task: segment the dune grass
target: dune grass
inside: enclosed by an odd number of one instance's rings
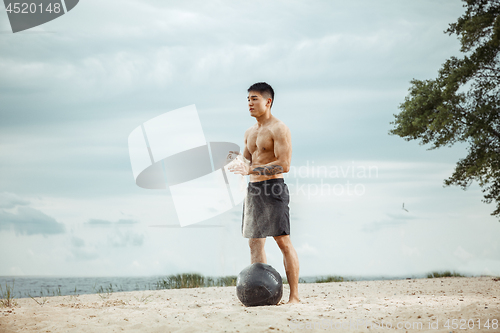
[[[196,273],[182,273],[184,274],[170,275],[158,281],[155,286],[156,290],[167,289],[195,288],[202,287],[211,287],[236,286],[236,276],[228,276],[216,278],[210,277],[206,277],[200,274]]]
[[[343,282],[348,280],[343,280],[345,279],[341,276],[337,276],[329,275],[328,277],[316,279],[315,283],[321,283],[338,282]]]
[[[443,272],[434,272],[427,274],[427,278],[433,278],[450,277],[464,277],[466,276],[455,272],[451,273],[450,271],[445,271]]]
[[[14,285],[15,281],[13,281],[11,286],[7,283],[5,283],[5,290],[0,284],[0,306],[3,307],[12,307],[17,305],[17,302],[15,301],[14,292]]]
[[[103,300],[108,299],[114,291],[113,288],[112,284],[110,282],[109,286],[106,287],[100,286],[98,289],[95,283],[93,289],[94,292],[99,295],[99,297]]]

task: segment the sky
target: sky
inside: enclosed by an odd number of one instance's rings
[[[460,56],[458,39],[443,32],[465,11],[460,0],[345,1],[236,1],[82,0],[71,12],[38,27],[13,34],[4,8],[0,8],[0,227],[0,276],[147,276],[195,272],[212,276],[235,275],[250,263],[248,244],[241,234],[242,204],[193,227],[180,227],[170,190],[147,190],[135,185],[128,149],[128,135],[142,123],[167,112],[195,103],[206,140],[243,144],[243,133],[256,122],[247,112],[247,88],[255,82],[266,81],[276,90],[272,113],[292,130],[292,168],[285,178],[291,192],[291,240],[299,256],[301,276],[335,275],[350,276],[414,276],[448,270],[470,275],[500,275],[500,220],[489,215],[495,208],[482,202],[481,188],[474,183],[465,191],[455,187],[443,187],[443,181],[451,175],[458,160],[466,156],[466,144],[434,150],[389,134],[398,107],[404,100],[412,79],[434,79],[442,63],[451,56]],[[285,276],[281,253],[272,238],[266,240],[268,262]]]

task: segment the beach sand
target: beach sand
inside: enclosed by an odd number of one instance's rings
[[[323,332],[327,331],[348,332],[387,332],[390,324],[394,329],[399,324],[401,332],[463,332],[467,324],[475,329],[465,329],[469,332],[500,332],[500,281],[491,277],[477,277],[471,278],[450,277],[446,278],[344,282],[339,283],[299,284],[301,304],[291,305],[283,304],[288,300],[289,288],[285,284],[283,301],[277,306],[245,307],[237,299],[235,287],[220,287],[128,292],[71,296],[48,297],[42,307],[30,298],[17,300],[18,306],[0,309],[0,332],[221,332]],[[445,327],[447,320],[450,327]],[[489,328],[483,326],[488,323]],[[453,329],[454,322],[457,328]]]

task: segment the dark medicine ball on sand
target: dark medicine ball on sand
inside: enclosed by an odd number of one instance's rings
[[[280,275],[272,266],[261,263],[255,263],[241,270],[237,278],[236,289],[239,300],[246,306],[252,306],[275,305],[281,300],[283,292],[283,283]]]

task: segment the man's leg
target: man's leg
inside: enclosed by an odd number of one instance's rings
[[[290,292],[289,303],[299,303],[298,285],[299,275],[299,262],[297,254],[291,242],[289,234],[288,235],[280,236],[274,237],[277,243],[283,254],[283,260],[289,286],[290,286]]]
[[[250,250],[251,258],[251,264],[258,263],[267,263],[266,255],[264,249],[266,238],[250,238],[249,241]]]

